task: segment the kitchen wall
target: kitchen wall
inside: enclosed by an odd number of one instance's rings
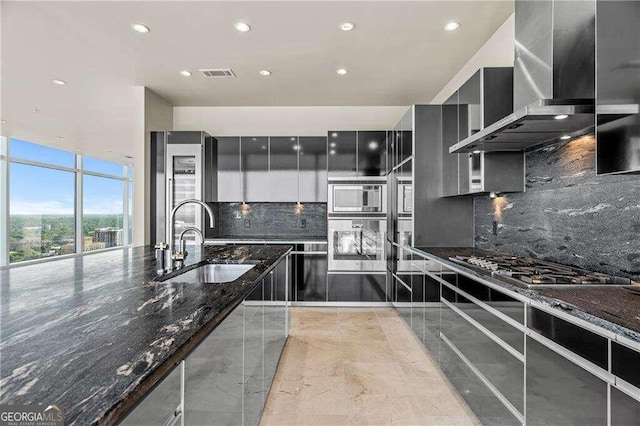
[[[406,111],[407,106],[312,106],[270,107],[173,107],[174,120],[173,125],[175,130],[204,130],[215,136],[289,136],[293,135],[326,136],[328,130],[348,130],[352,129],[369,130],[377,130],[393,128]]]
[[[589,136],[577,140],[550,145],[526,154],[526,192],[513,194],[492,200],[487,196],[475,196],[475,239],[477,247],[493,249],[503,252],[518,255],[529,255],[584,267],[591,270],[620,275],[640,280],[640,179],[637,175],[595,176],[595,139]],[[492,234],[492,222],[495,216],[500,223],[497,237]]]
[[[306,203],[299,205],[295,203],[249,203],[245,205],[238,203],[217,203],[218,212],[217,217],[219,237],[256,237],[260,238],[275,237],[327,237],[327,203]],[[302,228],[303,221],[307,224]]]

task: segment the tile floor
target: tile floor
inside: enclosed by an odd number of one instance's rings
[[[260,425],[476,425],[479,421],[402,319],[393,308],[373,309],[339,308],[294,308],[292,314],[292,326],[261,420]]]

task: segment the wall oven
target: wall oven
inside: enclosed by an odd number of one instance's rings
[[[386,219],[378,218],[331,218],[328,223],[328,271],[333,272],[386,272],[385,243]]]
[[[330,181],[328,188],[328,214],[347,214],[351,213],[366,214],[385,214],[387,201],[386,190],[386,183],[383,181],[370,180],[372,181],[354,180],[350,181]]]

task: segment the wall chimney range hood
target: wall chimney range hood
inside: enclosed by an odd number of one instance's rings
[[[564,136],[575,137],[594,132],[596,124],[600,125],[632,115],[640,113],[640,108],[638,104],[596,106],[595,96],[596,0],[515,0],[515,11],[514,112],[506,117],[450,147],[449,153],[468,153],[478,150],[487,152],[496,151],[520,151],[533,149],[548,143],[559,141]]]

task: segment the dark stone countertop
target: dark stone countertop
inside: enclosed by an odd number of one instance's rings
[[[521,286],[502,280],[479,268],[467,267],[458,263],[450,261],[449,258],[458,255],[467,256],[476,255],[497,254],[489,250],[465,247],[415,247],[415,251],[437,258],[440,262],[479,277],[535,301],[581,319],[621,336],[640,343],[640,286],[624,287],[613,286],[609,287],[595,286],[576,286],[528,288],[525,284]]]
[[[208,246],[187,257],[187,266],[210,259],[232,259],[236,261],[259,261],[253,269],[234,282],[219,285],[183,284],[165,284],[152,281],[156,277],[153,247],[141,247],[112,251],[9,269],[0,271],[0,351],[2,358],[0,369],[0,404],[56,404],[63,409],[66,425],[115,424],[159,381],[183,359],[258,285],[262,277],[290,251],[292,247],[256,245],[252,246]]]

